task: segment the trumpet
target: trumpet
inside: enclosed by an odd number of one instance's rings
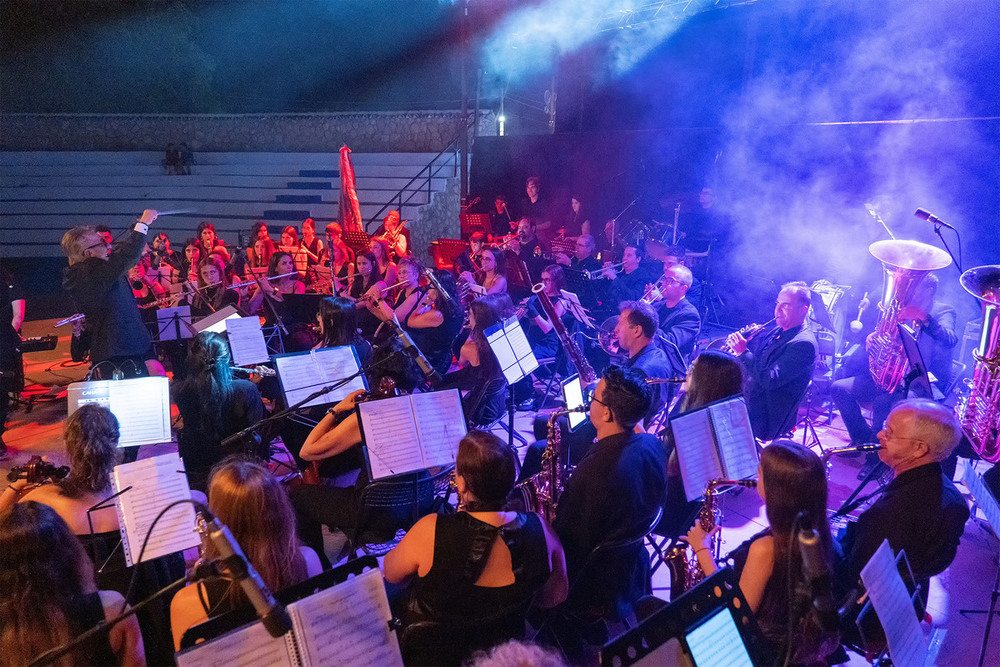
[[[517,235],[514,234],[509,237],[500,237],[501,240],[499,242],[495,241],[491,245],[499,249],[505,249],[507,245],[519,240]]]
[[[607,267],[603,267],[592,271],[583,271],[583,275],[590,280],[596,279],[604,277],[603,272],[609,269],[615,270],[615,273],[619,273],[622,269],[624,262],[618,262],[620,263],[613,264]]]

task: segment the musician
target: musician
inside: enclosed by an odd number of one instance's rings
[[[327,246],[329,248],[335,245],[340,245],[352,263],[354,260],[354,252],[343,240],[343,230],[340,224],[335,222],[327,225],[326,228]]]
[[[72,296],[79,309],[86,317],[87,325],[92,337],[90,354],[92,369],[97,375],[109,377],[114,367],[129,376],[165,375],[164,369],[156,358],[149,333],[141,320],[136,303],[126,276],[128,269],[138,261],[144,248],[148,227],[157,217],[157,211],[147,209],[121,242],[112,250],[94,228],[83,226],[73,228],[64,234],[61,244],[70,264],[64,273],[63,286]],[[98,368],[103,363],[113,368]]]
[[[515,482],[516,456],[495,434],[473,430],[459,442],[455,471],[459,511],[446,516],[432,513],[415,524],[395,548],[385,556],[385,580],[395,584],[409,583],[408,603],[403,618],[404,626],[423,621],[463,634],[448,647],[402,644],[401,648],[408,664],[460,664],[473,652],[511,638],[523,638],[526,612],[531,605],[548,609],[565,600],[568,586],[563,550],[552,530],[537,514],[504,511],[505,501]],[[485,632],[465,631],[475,620],[483,624]]]
[[[895,405],[878,437],[882,449],[878,451],[879,459],[892,469],[893,478],[879,499],[838,537],[844,558],[837,571],[837,581],[844,590],[855,587],[862,568],[886,538],[894,552],[904,551],[917,581],[923,581],[926,592],[926,579],[943,571],[954,560],[965,523],[970,515],[966,502],[948,476],[943,473],[941,462],[948,458],[962,435],[951,409],[927,399],[909,399]]]
[[[183,260],[179,254],[171,249],[170,241],[166,233],[160,232],[154,238],[152,244],[152,251],[150,259],[150,267],[155,271],[159,272],[166,280],[159,280],[165,287],[169,284],[174,273],[180,270]]]
[[[0,268],[0,459],[6,455],[7,448],[2,439],[3,434],[6,429],[6,421],[9,410],[10,392],[20,392],[20,379],[23,375],[23,361],[20,351],[21,336],[20,330],[24,320],[25,308],[25,298],[20,288],[6,269]]]
[[[658,284],[662,300],[653,304],[658,307],[660,327],[665,343],[664,348],[673,371],[678,374],[682,373],[693,350],[695,341],[701,329],[701,316],[697,309],[686,297],[694,279],[690,270],[683,265],[675,264],[665,268],[661,279]]]
[[[299,535],[303,542],[316,551],[326,569],[331,566],[323,548],[322,525],[347,532],[353,529],[359,518],[361,495],[369,480],[359,449],[362,442],[359,420],[356,416],[356,401],[363,392],[359,390],[354,392],[330,409],[309,435],[299,455],[306,461],[322,461],[340,456],[352,459],[359,474],[352,486],[315,485],[303,484],[290,490],[290,497],[298,519]],[[423,375],[411,357],[402,351],[400,344],[393,339],[375,350],[371,361],[370,386],[378,387],[383,377],[391,377],[400,393],[411,393],[423,380]],[[397,528],[410,525],[412,520],[409,508],[386,508],[382,511],[372,510],[373,515],[368,525],[374,530],[394,534]],[[422,509],[421,515],[430,511],[430,498]]]
[[[657,438],[649,434],[633,432],[635,427],[649,411],[651,392],[643,377],[634,370],[610,366],[595,389],[590,407],[590,421],[596,430],[597,440],[571,474],[559,499],[554,527],[565,551],[569,579],[575,582],[593,550],[599,545],[640,533],[647,528],[663,503],[666,478],[664,450]],[[581,579],[562,608],[587,644],[603,644],[607,638],[606,621],[625,618],[636,600],[649,590],[649,560],[644,546],[640,541],[629,551],[618,550],[587,566],[592,576]]]
[[[303,221],[301,228],[302,236],[298,251],[295,257],[297,270],[305,276],[307,281],[311,283],[315,280],[315,271],[313,267],[322,262],[324,254],[324,243],[315,235],[315,223],[312,218],[308,218]]]
[[[591,223],[587,215],[582,206],[582,200],[579,196],[575,195],[570,199],[571,210],[563,224],[562,229],[566,237],[572,238],[591,234]]]
[[[266,280],[258,278],[258,287],[251,298],[248,309],[249,313],[255,313],[262,307],[265,296],[277,302],[282,302],[284,294],[305,294],[305,284],[300,280],[296,271],[292,255],[288,252],[278,251],[273,254],[269,263]]]
[[[953,350],[959,340],[955,331],[956,311],[949,305],[934,299],[938,284],[937,275],[927,274],[912,297],[913,303],[899,311],[897,320],[906,323],[917,323],[919,332],[917,342],[921,355],[939,390],[943,390],[949,383]],[[890,394],[876,385],[870,370],[867,351],[858,348],[857,364],[851,364],[857,371],[856,375],[835,381],[831,386],[832,395],[850,436],[852,446],[873,442],[893,405],[904,398],[905,382]],[[872,402],[872,422],[869,427],[861,412],[859,402]]]
[[[486,235],[478,231],[472,234],[469,239],[469,248],[465,250],[456,257],[454,264],[454,269],[457,275],[461,276],[465,271],[474,274],[481,269],[481,256],[486,240]]]
[[[557,263],[578,271],[582,271],[597,272],[601,267],[601,263],[596,257],[596,246],[594,238],[588,234],[584,234],[577,237],[575,241],[575,250],[572,258],[561,252],[555,253]]]
[[[184,258],[179,272],[181,281],[196,283],[198,278],[198,267],[201,260],[206,256],[202,252],[200,243],[197,238],[192,237],[185,242],[184,253]]]
[[[199,264],[199,277],[197,290],[188,295],[187,299],[191,307],[191,314],[195,317],[205,317],[228,305],[239,307],[239,295],[237,290],[228,288],[225,271],[225,266],[221,258],[214,254],[209,256]]]
[[[695,253],[707,253],[711,243],[720,226],[717,217],[714,206],[714,190],[709,187],[704,187],[699,193],[699,206],[696,210],[684,212],[679,219],[679,240],[686,249]]]
[[[555,357],[561,348],[561,343],[552,323],[541,305],[538,295],[531,295],[526,307],[526,314],[531,320],[532,325],[527,329],[527,337],[537,358]],[[557,315],[570,334],[575,330],[575,318],[563,303],[562,292],[566,285],[565,274],[559,265],[553,264],[546,267],[540,275],[544,293],[549,299]],[[567,369],[568,360],[564,360],[561,371]]]
[[[804,578],[800,549],[795,545],[801,514],[808,514],[819,537],[820,550],[828,568],[833,566],[832,538],[827,517],[828,492],[825,467],[819,457],[807,448],[787,440],[778,440],[764,448],[760,461],[757,490],[764,502],[769,527],[738,547],[730,556],[734,561],[740,587],[766,641],[766,664],[825,664],[825,658],[839,646],[839,632],[822,629],[821,620],[814,611],[799,615],[793,603],[800,587],[809,587]],[[686,537],[707,577],[719,568],[712,555],[712,533],[706,533],[697,521]],[[787,651],[791,651],[790,660],[781,660]],[[789,628],[789,618],[794,618],[795,624]]]
[[[183,426],[178,433],[178,449],[191,488],[204,492],[213,466],[221,461],[226,455],[221,443],[226,438],[254,424],[264,417],[264,407],[258,387],[248,380],[233,379],[228,341],[222,334],[204,330],[191,341],[186,362],[188,376],[172,387],[172,397],[183,420]]]
[[[476,274],[466,271],[461,274],[462,279],[479,285],[485,289],[487,294],[505,293],[507,289],[507,281],[505,276],[506,262],[502,251],[495,247],[486,247],[480,255],[480,270]]]
[[[815,363],[817,344],[812,331],[804,324],[811,302],[811,293],[805,282],[791,282],[783,285],[778,295],[775,308],[775,326],[758,334],[749,342],[738,332],[730,335],[728,341],[732,350],[739,358],[747,373],[746,399],[753,432],[758,439],[771,440],[791,431],[797,420],[797,411],[812,376]]]
[[[351,281],[349,295],[355,302],[355,306],[358,310],[358,326],[363,336],[370,341],[373,337],[380,324],[380,320],[375,314],[374,299],[381,299],[387,287],[383,274],[379,269],[377,260],[373,252],[357,254],[356,264],[359,275]]]
[[[501,194],[497,194],[494,202],[495,210],[490,212],[491,227],[492,233],[495,237],[505,236],[511,233],[516,226],[516,221],[511,215],[507,206],[507,199],[505,195]]]
[[[468,392],[462,401],[468,421],[475,425],[491,424],[503,415],[506,405],[506,391],[490,394],[486,392],[488,386],[503,378],[502,370],[494,353],[487,342],[485,331],[491,327],[502,322],[501,307],[496,298],[480,297],[471,302],[469,309],[469,336],[460,349],[458,357],[459,370],[449,373],[444,379],[442,388],[452,386]],[[506,380],[502,385],[506,390]]]
[[[393,257],[399,260],[409,255],[410,241],[410,230],[401,224],[400,219],[400,212],[397,210],[391,210],[385,217],[383,223],[376,231],[375,235],[384,241],[389,249]]]
[[[388,245],[383,239],[373,237],[371,240],[371,251],[377,259],[379,270],[385,279],[388,285],[393,285],[397,283],[399,279],[397,275],[397,266],[392,259]]]
[[[264,465],[232,457],[212,470],[208,492],[208,508],[219,522],[228,527],[265,585],[272,591],[279,591],[323,572],[320,561],[313,549],[299,544],[296,535],[295,515],[285,490],[275,476]],[[179,650],[182,637],[189,628],[250,604],[238,583],[232,578],[213,577],[185,587],[176,593],[170,603],[170,622],[175,649]],[[214,548],[210,548],[209,556],[219,556]]]
[[[167,290],[156,281],[149,278],[145,261],[141,260],[128,270],[128,277],[132,290],[134,296],[138,305],[142,308],[151,307],[156,304],[159,299],[166,295]]]
[[[610,262],[605,262],[604,277],[612,280],[609,292],[611,303],[616,304],[625,301],[638,301],[643,297],[646,285],[654,282],[655,278],[652,272],[652,263],[643,263],[643,250],[635,244],[625,246],[624,250],[621,271],[617,273],[611,268]]]
[[[257,273],[252,269],[265,269],[269,266],[271,258],[276,250],[274,243],[267,237],[262,239],[256,239],[253,243],[253,254],[249,258],[249,265],[251,272],[248,278]]]
[[[551,213],[548,202],[541,197],[541,179],[537,176],[530,176],[526,181],[525,189],[527,197],[521,200],[520,214],[521,218],[527,218],[534,223],[534,227],[540,238],[547,243],[556,233],[551,217]]]
[[[524,264],[527,269],[532,283],[537,283],[542,270],[547,263],[543,256],[547,247],[536,237],[536,225],[531,219],[524,217],[519,220],[517,231],[517,240],[511,245],[511,249]]]
[[[0,653],[5,665],[30,665],[37,656],[130,609],[121,593],[98,589],[91,564],[82,546],[55,512],[44,504],[28,502],[0,513],[0,597]],[[146,658],[139,621],[134,615],[127,617],[79,646],[56,664],[81,665],[146,665]]]
[[[99,235],[103,238],[109,247],[114,246],[114,240],[112,232],[110,228],[106,225],[96,225],[95,229]]]
[[[223,241],[217,237],[215,227],[211,222],[204,221],[198,225],[197,230],[198,241],[201,257],[205,257],[213,253],[219,254],[225,263],[229,264],[231,257]]]
[[[639,371],[647,378],[667,378],[675,374],[678,369],[673,369],[665,352],[654,340],[659,326],[659,318],[651,306],[642,302],[625,302],[622,307],[614,333],[621,349],[628,354],[628,359],[625,363],[625,367]],[[648,412],[644,415],[643,426],[648,427],[653,419],[665,406],[669,398],[670,392],[668,383],[651,385],[652,398]]]

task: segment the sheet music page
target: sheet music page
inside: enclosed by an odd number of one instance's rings
[[[132,565],[139,556],[139,552],[154,519],[170,503],[183,499],[190,499],[190,490],[178,453],[171,453],[115,467],[113,476],[116,492],[128,487],[133,487],[117,498],[124,516],[128,549],[128,564]],[[156,525],[143,556],[144,562],[161,556],[199,545],[199,537],[195,530],[196,525],[194,507],[186,503],[171,508]]]
[[[468,284],[469,291],[473,294],[477,296],[483,296],[487,294],[487,290],[486,287],[473,283]]]
[[[302,662],[306,667],[324,667],[330,665],[362,665],[401,666],[402,662],[397,637],[388,627],[391,614],[380,570],[374,569],[289,605],[288,609],[293,619],[294,631],[298,640]]]
[[[592,328],[596,325],[588,315],[585,308],[582,305],[577,294],[565,290],[561,290],[561,295],[564,300],[564,304],[574,317],[575,319],[589,328]]]
[[[487,334],[487,342],[497,358],[499,364],[508,383],[512,384],[524,377],[521,373],[517,358],[503,329],[499,327],[493,332]]]
[[[455,463],[459,441],[466,435],[467,431],[461,400],[461,393],[456,389],[411,395],[419,441],[423,455],[424,468]]]
[[[712,405],[709,410],[722,462],[723,472],[728,479],[743,479],[756,475],[759,463],[756,444],[745,403],[740,396]]]
[[[928,643],[919,625],[910,596],[898,571],[895,558],[887,540],[884,540],[876,552],[861,571],[861,576],[877,615],[884,629],[893,663],[897,665],[924,665],[928,654]]]
[[[418,434],[410,396],[397,397],[359,403],[359,412],[365,443],[368,448],[370,467],[373,480],[417,470],[423,469],[423,458],[421,454]]]
[[[537,369],[539,365],[531,347],[519,322],[515,318],[511,318],[504,323],[504,330],[513,351],[518,360],[523,375],[526,375]]]
[[[981,476],[975,470],[971,464],[967,464],[963,478],[964,482],[995,533],[1000,535],[1000,507],[992,493],[987,489]]]
[[[289,650],[288,642],[285,637],[272,638],[261,622],[256,622],[185,650],[175,656],[178,667],[218,667],[222,665],[253,665],[263,667],[294,667],[296,664]]]
[[[737,627],[731,611],[728,607],[723,607],[699,626],[687,634],[685,640],[697,667],[753,667],[752,661]]]
[[[119,447],[170,442],[172,438],[170,427],[170,413],[169,380],[165,377],[146,377],[126,380],[109,381],[110,410],[118,419],[120,432]]]
[[[256,364],[267,362],[270,358],[261,328],[259,317],[241,317],[224,320],[233,362],[237,366]]]
[[[360,371],[360,366],[357,354],[353,345],[328,348],[324,348],[311,352],[325,379],[325,384],[330,384],[348,377]],[[368,389],[363,374],[353,378],[350,382],[322,397],[326,403],[334,403],[338,402],[354,391]]]
[[[723,477],[723,471],[717,450],[708,409],[702,409],[675,417],[669,421],[672,428],[686,496],[688,501],[695,501],[703,495],[710,480]]]

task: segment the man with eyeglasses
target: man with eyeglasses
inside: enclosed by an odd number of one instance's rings
[[[697,308],[685,297],[693,282],[693,275],[685,265],[675,264],[665,267],[663,276],[659,282],[659,290],[663,299],[658,303],[659,307],[658,311],[663,347],[674,371],[682,376],[686,368],[701,326],[701,318]]]
[[[862,568],[886,538],[894,552],[905,551],[915,579],[919,582],[943,571],[954,559],[965,524],[970,515],[966,502],[949,477],[943,473],[941,462],[948,458],[961,437],[961,431],[951,410],[929,399],[909,399],[898,403],[889,415],[885,428],[878,433],[880,446],[878,457],[892,469],[893,477],[878,500],[853,523],[848,525],[839,541],[844,557],[838,568],[838,581],[845,590],[855,586]]]
[[[611,365],[595,388],[590,409],[590,422],[596,430],[597,440],[573,471],[558,502],[554,527],[565,550],[569,578],[575,581],[587,563],[587,571],[562,609],[562,616],[574,619],[558,627],[567,626],[570,636],[559,635],[562,645],[599,644],[607,640],[606,621],[619,621],[630,612],[635,601],[647,592],[649,584],[649,562],[643,542],[637,541],[631,550],[618,550],[588,563],[588,556],[599,545],[635,536],[648,528],[663,502],[666,482],[666,457],[660,441],[653,435],[635,432],[635,427],[648,411],[652,393],[640,372]]]
[[[126,275],[141,257],[146,242],[148,227],[157,217],[156,210],[146,210],[121,242],[112,247],[93,226],[80,226],[67,231],[62,238],[61,245],[69,260],[69,267],[64,271],[63,288],[72,295],[79,311],[85,315],[87,327],[91,335],[90,359],[93,379],[109,378],[118,369],[127,377],[165,374],[163,367],[157,360],[150,335],[140,318],[139,310]]]

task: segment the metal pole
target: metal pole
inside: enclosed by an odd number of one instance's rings
[[[465,0],[462,4],[462,11],[460,31],[461,37],[461,65],[460,69],[461,83],[460,140],[460,200],[464,204],[468,198],[468,153],[469,149],[468,128],[468,118],[469,108],[467,74],[469,55],[468,24],[468,10],[469,0]]]

